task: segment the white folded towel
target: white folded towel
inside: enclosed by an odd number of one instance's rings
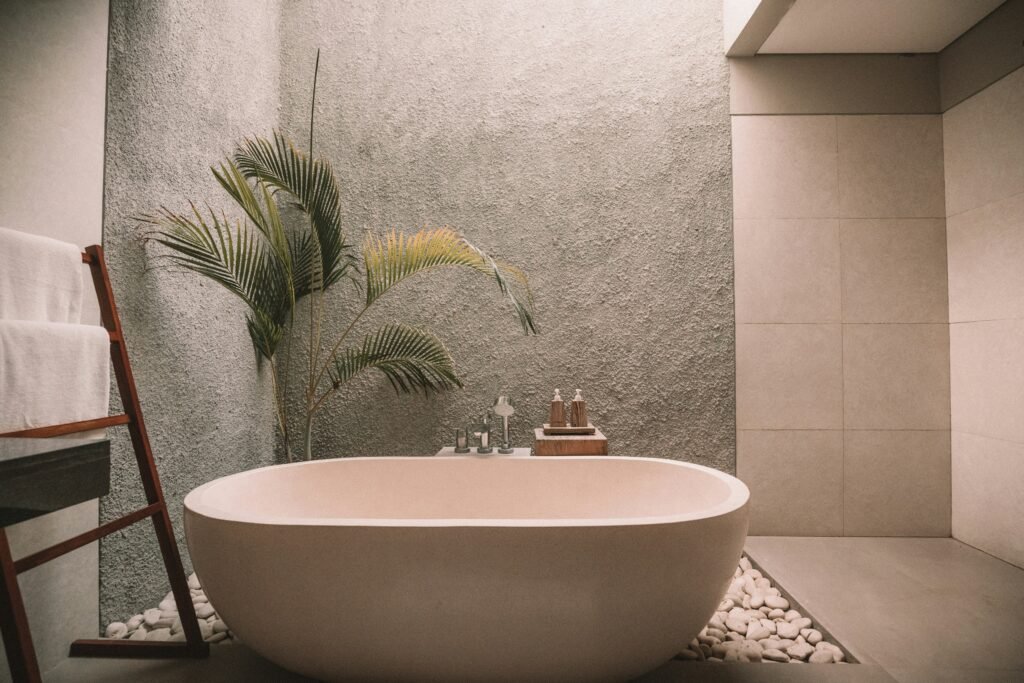
[[[69,243],[0,227],[0,319],[45,321],[63,323],[81,323],[83,293],[83,267],[80,248]]]
[[[109,410],[110,371],[109,334],[100,326],[16,320],[0,320],[0,433],[63,423],[106,417]]]

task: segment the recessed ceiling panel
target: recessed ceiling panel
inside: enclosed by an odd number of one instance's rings
[[[938,52],[1000,5],[1004,0],[797,0],[759,50],[758,54],[817,53],[921,53]]]

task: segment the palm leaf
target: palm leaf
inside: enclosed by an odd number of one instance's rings
[[[222,286],[243,301],[249,309],[247,324],[254,346],[261,358],[271,358],[284,332],[284,326],[290,310],[289,280],[282,265],[263,240],[251,231],[246,223],[240,222],[232,228],[225,219],[220,219],[211,210],[209,223],[195,206],[191,204],[192,216],[176,214],[163,206],[156,215],[143,216],[141,220],[159,228],[152,239],[171,250],[166,256],[173,264],[200,274]]]
[[[533,317],[533,301],[526,276],[518,268],[496,261],[448,227],[425,229],[410,236],[392,230],[384,238],[368,236],[363,246],[363,256],[366,278],[366,305],[368,306],[401,281],[421,271],[444,266],[464,266],[494,278],[501,292],[511,303],[525,332],[537,333]]]
[[[335,356],[329,370],[330,381],[335,390],[363,370],[376,368],[386,376],[397,393],[422,392],[426,394],[463,386],[456,374],[451,356],[440,340],[431,333],[409,326],[389,324],[383,326],[375,333],[364,338],[361,346],[348,348]]]
[[[322,160],[312,160],[305,154],[297,150],[283,135],[275,131],[272,141],[259,137],[245,140],[237,149],[233,158],[241,173],[248,179],[257,179],[277,191],[284,191],[294,199],[294,205],[309,216],[313,234],[310,240],[300,240],[303,250],[292,255],[296,261],[312,262],[320,267],[294,272],[297,298],[311,291],[330,286],[357,267],[353,246],[347,242],[341,225],[340,196],[337,182],[330,164]]]

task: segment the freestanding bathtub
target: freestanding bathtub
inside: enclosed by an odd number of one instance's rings
[[[432,458],[393,457],[324,460],[269,467],[220,478],[193,490],[185,499],[185,525],[192,561],[211,602],[245,644],[286,669],[327,681],[625,681],[661,665],[685,646],[711,617],[732,576],[746,536],[748,490],[741,481],[713,469],[669,460],[624,457]]]

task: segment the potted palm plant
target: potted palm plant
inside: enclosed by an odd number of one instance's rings
[[[168,249],[163,255],[175,265],[199,274],[226,288],[247,305],[246,324],[261,368],[266,363],[271,374],[277,423],[289,462],[293,460],[289,428],[286,358],[299,331],[293,325],[298,305],[308,299],[310,326],[306,334],[308,357],[302,400],[302,456],[312,459],[311,435],[315,416],[346,383],[366,369],[381,372],[399,393],[431,393],[462,386],[451,356],[440,339],[427,330],[398,323],[387,323],[355,340],[356,325],[379,300],[407,278],[429,270],[451,266],[467,268],[491,278],[512,307],[525,334],[536,333],[528,279],[519,269],[491,258],[450,227],[424,228],[410,236],[393,230],[383,235],[367,235],[359,247],[347,238],[341,222],[339,186],[329,162],[298,150],[288,138],[275,131],[270,138],[258,137],[243,140],[229,156],[210,171],[244,215],[234,220],[210,210],[203,212],[192,202],[189,212],[179,213],[164,207],[139,219],[153,227],[151,238]],[[354,315],[337,339],[323,340],[324,293],[345,282],[362,298]],[[291,222],[283,217],[283,213],[300,218]],[[299,211],[281,212],[285,204]]]

